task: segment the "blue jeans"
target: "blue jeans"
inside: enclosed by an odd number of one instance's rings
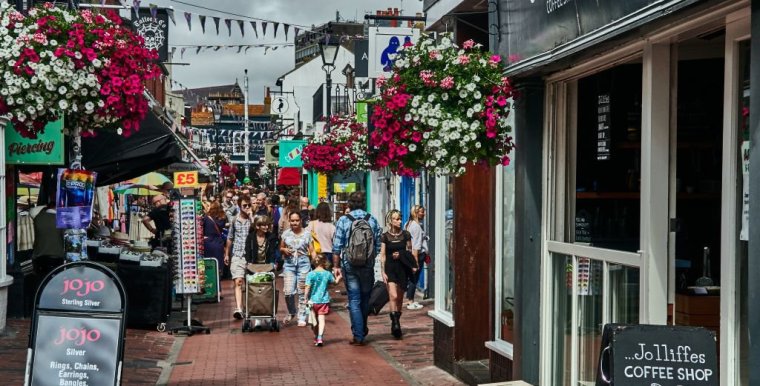
[[[307,316],[305,293],[305,282],[306,276],[311,270],[310,259],[306,256],[298,256],[300,257],[289,258],[284,260],[283,271],[284,279],[283,290],[289,315],[298,315],[298,322],[306,322]],[[296,297],[298,300],[298,304],[296,307]]]
[[[348,263],[344,259],[342,265],[342,272],[345,282],[348,298],[348,307],[351,324],[352,336],[358,341],[362,341],[366,338],[365,334],[365,330],[367,323],[367,317],[369,313],[369,298],[374,282],[374,273],[372,263],[366,267],[355,267]]]

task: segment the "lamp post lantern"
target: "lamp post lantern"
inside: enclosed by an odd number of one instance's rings
[[[326,74],[326,92],[327,96],[326,101],[327,106],[326,113],[327,122],[326,131],[329,131],[331,114],[331,92],[332,84],[331,73],[335,68],[335,63],[339,49],[339,44],[331,39],[327,39],[326,41],[319,41],[319,48],[323,65],[322,68]]]

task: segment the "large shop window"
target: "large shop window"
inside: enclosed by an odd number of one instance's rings
[[[617,66],[584,78],[557,85],[554,104],[569,106],[564,116],[555,115],[550,135],[554,156],[550,172],[554,195],[549,197],[547,207],[556,221],[551,224],[550,238],[547,243],[547,278],[551,285],[544,288],[549,297],[544,308],[544,319],[553,333],[543,358],[553,363],[545,370],[551,385],[575,385],[595,382],[602,327],[605,323],[637,323],[639,319],[639,267],[642,260],[640,248],[641,115],[642,111],[641,93],[642,67],[638,62]]]
[[[575,181],[575,203],[574,231],[570,236],[576,243],[585,243],[596,247],[636,252],[639,248],[640,177],[641,151],[641,88],[642,68],[640,64],[631,64],[617,67],[578,81],[578,100]]]

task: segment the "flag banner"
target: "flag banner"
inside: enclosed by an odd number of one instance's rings
[[[284,31],[286,42],[288,38],[288,33],[290,25],[288,24],[284,24]]]
[[[167,11],[169,17],[172,23],[172,24],[176,26],[176,22],[174,14],[174,10],[170,8],[168,8]]]
[[[219,26],[220,18],[218,17],[212,17],[215,25],[216,30],[216,34],[219,35]]]
[[[156,4],[150,3],[149,6],[151,17],[156,20],[158,7]]]
[[[272,24],[274,24],[274,30],[273,35],[276,39],[277,34],[278,26],[279,28],[279,23],[276,22]]]
[[[256,38],[258,39],[257,22],[255,21],[251,21],[250,23],[254,32]]]
[[[228,29],[228,36],[232,37],[231,36],[231,20],[229,19],[225,19],[225,23]]]
[[[188,25],[188,28],[191,32],[192,28],[192,14],[189,12],[184,12],[184,15]]]
[[[245,34],[244,21],[242,20],[236,20],[240,29],[241,34],[244,38]]]
[[[202,33],[205,34],[205,28],[206,16],[204,15],[199,15],[200,24],[202,29]]]
[[[262,26],[262,32],[264,37],[266,36],[267,22],[261,22]]]

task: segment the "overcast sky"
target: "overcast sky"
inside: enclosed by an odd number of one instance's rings
[[[173,7],[177,25],[169,24],[169,45],[178,46],[172,62],[190,63],[186,66],[172,65],[173,79],[187,88],[192,88],[230,84],[237,80],[243,85],[244,69],[248,69],[250,104],[261,104],[265,87],[273,87],[277,78],[294,67],[294,47],[283,47],[265,52],[265,48],[250,48],[247,53],[237,53],[237,48],[221,49],[217,51],[205,50],[196,55],[195,48],[187,48],[182,58],[180,54],[182,45],[201,45],[205,46],[292,43],[295,25],[302,29],[309,25],[317,26],[335,19],[337,10],[342,18],[349,21],[357,20],[363,22],[365,13],[373,13],[378,9],[401,8],[404,15],[413,15],[422,11],[422,0],[298,0],[143,0],[141,5],[156,4],[160,7]],[[248,19],[241,16],[270,20],[266,37],[262,36],[261,21],[257,21],[259,38],[255,37]],[[225,18],[236,20],[245,20],[245,36],[241,36],[237,23],[233,21],[231,38],[224,22]],[[192,31],[188,30],[184,12],[192,12]],[[201,30],[198,15],[207,15],[205,34]],[[213,15],[221,18],[218,37],[212,19]],[[276,39],[273,35],[272,21],[280,23]],[[291,25],[286,42],[283,23]],[[232,13],[222,13],[214,10]]]

